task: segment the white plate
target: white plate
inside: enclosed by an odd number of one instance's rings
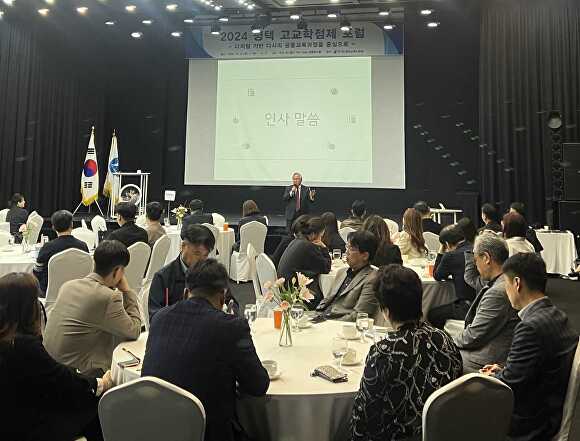
[[[344,366],[353,366],[360,365],[362,362],[363,361],[361,357],[358,357],[358,358],[350,362],[347,361],[343,359],[342,364]]]
[[[339,332],[337,335],[338,337],[343,339],[346,340],[359,340],[360,338],[360,334],[358,331],[356,335],[351,337],[347,337],[342,334],[342,332]]]
[[[277,380],[281,376],[282,372],[279,368],[278,371],[272,375],[268,374],[271,381]]]
[[[301,329],[306,329],[312,327],[312,323],[309,319],[308,321],[300,322],[298,323],[298,327]]]

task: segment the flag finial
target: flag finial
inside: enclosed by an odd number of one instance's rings
[[[114,128],[113,130],[113,136],[117,135],[116,134],[116,130]]]
[[[92,125],[92,133],[94,133],[95,129],[94,125],[93,127]]]

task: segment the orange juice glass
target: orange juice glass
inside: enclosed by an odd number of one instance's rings
[[[282,319],[282,310],[280,309],[276,309],[273,311],[274,321],[274,327],[277,329],[281,329]]]
[[[230,230],[229,229],[229,224],[228,222],[224,222],[223,226],[223,230],[226,231]]]

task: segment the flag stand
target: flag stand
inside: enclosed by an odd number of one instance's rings
[[[99,210],[104,219],[105,217],[105,216],[97,200],[92,203],[96,204]],[[73,213],[73,217],[75,215],[81,206],[82,205],[83,205],[82,201],[81,201],[76,208]],[[89,207],[89,214],[90,212],[90,206],[93,204],[91,204],[87,207]]]

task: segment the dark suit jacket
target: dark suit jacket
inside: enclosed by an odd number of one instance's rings
[[[402,265],[403,262],[400,250],[397,245],[393,244],[382,243],[379,246],[375,255],[374,259],[372,260],[372,264],[378,267],[390,264],[397,264]]]
[[[514,393],[515,401],[510,432],[510,439],[520,441],[539,441],[550,440],[558,432],[561,421],[563,405],[569,380],[572,363],[578,342],[578,335],[572,330],[567,315],[554,306],[549,298],[545,297],[521,311],[521,321],[515,329],[513,341],[505,367],[495,376],[508,385]]]
[[[269,378],[256,353],[247,322],[243,319],[226,314],[216,309],[206,299],[193,297],[160,311],[152,322],[147,343],[143,364],[142,375],[151,375],[161,378],[189,391],[201,400],[206,411],[207,423],[205,441],[230,441],[234,439],[232,426],[235,416],[236,381],[241,392],[256,396],[265,395],[269,386]]]
[[[537,237],[536,231],[531,227],[528,227],[526,231],[526,240],[531,243],[534,247],[536,253],[540,253],[544,249],[542,245]]]
[[[342,253],[344,253],[346,248],[346,244],[338,233],[333,233],[330,237],[327,244],[325,241],[325,243],[329,251],[331,252],[336,249],[340,249]]]
[[[19,231],[20,226],[26,223],[29,215],[28,211],[26,209],[15,206],[8,211],[6,216],[6,220],[10,225],[10,234],[16,237],[17,241],[22,241],[22,235]]]
[[[126,223],[118,229],[113,231],[108,235],[107,240],[117,240],[123,243],[127,248],[134,244],[138,242],[143,242],[148,244],[148,235],[146,230],[136,225],[134,222],[131,221]]]
[[[182,229],[187,226],[190,225],[207,223],[213,225],[213,217],[211,214],[197,213],[193,213],[184,217],[182,224]]]
[[[284,278],[289,281],[299,272],[313,279],[313,282],[308,286],[310,290],[315,297],[308,305],[310,307],[316,307],[323,297],[318,280],[319,274],[329,274],[331,267],[331,260],[329,252],[326,247],[321,247],[310,242],[304,238],[295,238],[289,245],[284,252],[280,260],[277,271],[279,276]]]
[[[255,221],[259,222],[267,226],[266,220],[265,216],[262,215],[258,212],[244,217],[240,220],[238,224],[238,228],[236,232],[236,242],[234,245],[234,250],[239,252],[240,240],[240,231],[242,226],[250,222]]]
[[[423,231],[426,232],[431,232],[435,234],[439,235],[442,229],[442,225],[429,218],[424,218],[426,219],[422,219],[422,223]]]
[[[290,234],[282,237],[274,252],[271,257],[272,261],[277,268],[281,258],[283,254],[289,245],[295,238],[294,234]]]
[[[451,276],[454,284],[456,297],[460,300],[465,300],[472,302],[475,297],[475,290],[465,282],[464,278],[465,270],[465,252],[471,249],[470,245],[465,242],[455,250],[442,254],[438,254],[434,266],[434,278],[439,281],[447,280]]]
[[[83,376],[71,369],[57,362],[46,352],[40,337],[25,335],[17,335],[13,343],[0,343],[0,407],[2,411],[2,424],[0,424],[0,440],[28,440],[40,441],[74,439],[78,433],[71,433],[75,424],[72,413],[86,410],[96,416],[97,400],[95,396],[97,385],[96,379]],[[53,423],[52,416],[56,413],[64,414],[70,412],[70,419],[60,418],[59,425]]]
[[[492,221],[491,222],[478,229],[478,233],[480,233],[485,230],[489,230],[493,231],[497,233],[502,232],[502,228],[500,224],[496,222]]]
[[[291,194],[294,187],[290,186],[286,187],[283,196],[283,200],[286,201],[285,216],[287,220],[293,220],[303,214],[308,214],[310,211],[310,204],[314,202],[309,196],[310,188],[301,184],[300,193],[300,210],[296,212],[296,200],[297,194]]]

